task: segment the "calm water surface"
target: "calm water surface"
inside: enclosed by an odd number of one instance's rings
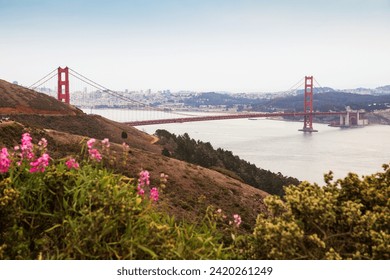
[[[333,128],[323,124],[313,124],[319,132],[310,134],[299,132],[303,123],[261,119],[256,120],[238,119],[236,120],[226,120],[144,126],[136,128],[152,134],[158,129],[165,129],[176,134],[188,133],[192,138],[203,141],[210,142],[214,148],[221,148],[232,151],[235,155],[260,167],[275,172],[280,172],[284,175],[323,184],[323,174],[331,170],[335,173],[335,178],[345,177],[349,172],[354,172],[360,175],[366,175],[382,170],[381,166],[385,163],[390,163],[390,126],[373,125],[362,128],[346,129]],[[122,121],[146,119],[151,115],[141,111],[116,110],[102,109],[91,112],[118,121]],[[157,112],[152,118],[179,117],[176,115],[162,115]],[[89,114],[89,110],[84,110]]]

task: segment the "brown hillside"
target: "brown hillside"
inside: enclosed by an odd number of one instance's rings
[[[7,117],[11,119],[30,127],[40,129],[50,129],[57,130],[73,134],[101,139],[108,138],[112,141],[118,143],[126,142],[129,145],[136,148],[159,152],[159,148],[150,144],[155,138],[134,128],[123,124],[112,121],[97,115],[88,115],[84,113],[79,109],[61,102],[47,95],[1,80],[0,81],[0,117]],[[128,138],[122,139],[122,132],[126,132]]]
[[[73,115],[71,116],[82,114],[80,110],[72,106],[59,102],[54,98],[48,96],[42,93],[36,92],[27,88],[10,83],[0,79],[0,115],[13,114],[35,114],[58,115]]]
[[[3,121],[0,125],[0,147],[11,147],[19,142],[21,134],[27,130],[31,133],[36,141],[41,137],[47,138],[49,142],[49,153],[56,158],[60,158],[70,154],[77,154],[81,149],[81,141],[87,137],[92,137],[98,139],[108,138],[113,143],[111,153],[118,154],[122,152],[121,142],[126,142],[130,147],[130,160],[126,168],[114,167],[117,171],[129,176],[136,177],[142,168],[150,171],[153,184],[158,186],[160,171],[170,176],[160,204],[161,209],[179,218],[194,221],[200,218],[204,215],[207,206],[212,205],[217,208],[221,208],[230,215],[237,213],[243,217],[243,228],[250,230],[258,213],[264,211],[263,198],[268,194],[264,192],[218,172],[160,155],[163,148],[155,143],[155,138],[132,127],[93,115],[87,115],[50,97],[25,89],[28,98],[21,96],[22,91],[20,87],[1,81],[1,98],[7,94],[7,103],[2,98],[0,103],[14,110],[9,121]],[[33,104],[40,103],[33,99],[37,98],[42,102],[52,103],[49,110],[43,111]],[[0,116],[5,114],[2,105],[0,109]],[[127,133],[127,138],[122,138],[123,132]],[[3,92],[3,88],[7,88],[7,93]],[[51,114],[56,111],[62,114]],[[35,114],[30,112],[41,112]]]
[[[143,150],[159,153],[161,149],[155,145],[151,145],[151,143],[155,138],[130,126],[112,121],[97,115],[88,115],[83,113],[75,116],[41,115],[28,115],[22,114],[16,115],[12,115],[11,119],[27,126],[39,129],[50,129],[65,132],[76,135],[84,136],[92,138],[101,139],[108,138],[111,142],[120,143],[126,142],[129,146]],[[122,132],[127,133],[127,138],[122,138]]]

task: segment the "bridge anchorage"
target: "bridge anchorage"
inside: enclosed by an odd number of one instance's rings
[[[361,127],[367,125],[368,125],[368,121],[364,116],[366,111],[362,110],[353,110],[349,107],[347,107],[346,110],[345,114],[341,114],[339,122],[330,124],[329,126],[335,127],[346,128],[357,127]]]

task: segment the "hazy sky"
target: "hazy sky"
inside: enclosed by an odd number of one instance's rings
[[[208,91],[279,91],[288,89],[306,75],[313,75],[321,85],[337,88],[373,87],[390,84],[390,0],[187,0],[79,0],[0,0],[0,78],[29,85],[59,66],[68,66],[88,77],[114,90],[162,89]]]

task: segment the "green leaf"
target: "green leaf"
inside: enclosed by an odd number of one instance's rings
[[[143,246],[144,245],[137,244],[137,247],[146,253],[152,256],[152,258],[156,258],[158,257],[157,254],[152,251],[152,250],[148,248]]]
[[[55,225],[50,228],[44,231],[47,233],[55,229],[56,228],[60,227],[63,225],[61,224],[57,224]]]

